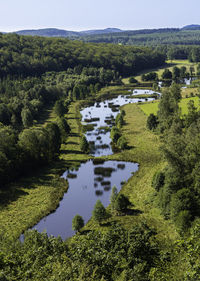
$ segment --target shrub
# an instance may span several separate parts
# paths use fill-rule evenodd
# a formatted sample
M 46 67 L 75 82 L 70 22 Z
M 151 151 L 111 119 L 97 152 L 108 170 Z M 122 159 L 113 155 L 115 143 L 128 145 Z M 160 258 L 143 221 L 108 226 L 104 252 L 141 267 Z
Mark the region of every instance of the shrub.
M 192 218 L 191 214 L 189 210 L 184 210 L 180 212 L 176 218 L 176 219 L 175 223 L 180 233 L 182 233 L 188 229 L 190 227 L 191 223 L 191 218 Z
M 117 144 L 117 146 L 122 150 L 123 150 L 128 148 L 128 144 L 127 141 L 124 136 L 122 136 L 118 139 Z
M 165 176 L 163 172 L 159 171 L 155 173 L 152 180 L 152 187 L 154 187 L 156 191 L 159 191 L 160 189 L 164 184 Z
M 192 195 L 190 190 L 186 188 L 184 188 L 179 190 L 174 194 L 172 195 L 171 204 L 170 202 L 171 215 L 172 219 L 176 222 L 180 214 L 180 212 L 185 210 L 192 211 L 193 208 L 195 208 L 195 201 Z
M 118 128 L 114 126 L 113 126 L 111 130 L 110 136 L 111 138 L 114 143 L 117 143 L 118 140 L 121 136 L 121 134 Z
M 172 73 L 169 69 L 165 69 L 163 73 L 162 74 L 162 79 L 172 79 Z
M 84 221 L 82 217 L 83 216 L 81 216 L 77 214 L 73 219 L 72 222 L 72 228 L 74 231 L 78 231 L 79 233 L 80 229 L 84 226 Z
M 124 124 L 123 115 L 119 113 L 116 117 L 115 122 L 116 126 L 119 128 L 121 128 Z
M 122 109 L 121 111 L 121 115 L 124 117 L 126 115 L 125 110 Z
M 132 205 L 129 200 L 125 195 L 121 194 L 119 194 L 116 199 L 115 202 L 114 206 L 115 210 L 119 212 L 122 212 L 128 209 L 126 208 L 131 205 Z
M 158 119 L 156 115 L 155 117 L 155 115 L 151 113 L 148 117 L 147 120 L 147 128 L 150 130 L 156 129 L 156 128 L 158 124 Z
M 138 82 L 134 77 L 130 77 L 129 79 L 129 83 L 138 83 Z
M 85 136 L 82 136 L 80 143 L 80 148 L 82 152 L 87 153 L 89 149 L 89 144 Z

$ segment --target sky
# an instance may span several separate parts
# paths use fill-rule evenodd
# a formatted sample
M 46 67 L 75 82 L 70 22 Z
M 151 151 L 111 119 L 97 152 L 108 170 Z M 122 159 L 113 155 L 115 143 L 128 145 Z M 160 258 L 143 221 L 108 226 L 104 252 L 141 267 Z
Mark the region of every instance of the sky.
M 55 28 L 78 31 L 92 29 L 98 29 L 112 27 L 119 28 L 125 30 L 131 30 L 151 28 L 178 27 L 182 27 L 189 24 L 200 24 L 200 18 L 199 14 L 200 8 L 200 0 L 127 0 L 0 0 L 0 31 L 4 32 L 21 30 L 24 29 Z

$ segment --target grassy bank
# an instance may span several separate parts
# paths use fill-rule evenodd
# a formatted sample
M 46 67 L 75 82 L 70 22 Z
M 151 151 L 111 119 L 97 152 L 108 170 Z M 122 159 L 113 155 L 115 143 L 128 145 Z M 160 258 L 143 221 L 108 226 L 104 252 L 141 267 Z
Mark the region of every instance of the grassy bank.
M 152 113 L 155 115 L 157 114 L 159 101 L 153 101 L 155 102 L 151 102 L 139 105 L 139 106 L 144 113 L 148 116 Z M 200 108 L 199 99 L 198 97 L 192 97 L 190 98 L 184 98 L 180 101 L 179 105 L 181 109 L 181 114 L 183 115 L 188 113 L 187 105 L 190 100 L 193 100 L 194 102 L 195 107 L 197 107 L 199 111 Z
M 126 124 L 123 128 L 123 135 L 127 138 L 130 149 L 110 156 L 105 158 L 108 160 L 121 160 L 135 162 L 139 163 L 139 169 L 128 181 L 122 188 L 122 192 L 129 197 L 131 201 L 134 205 L 133 210 L 133 215 L 119 216 L 113 216 L 107 221 L 109 222 L 114 220 L 119 222 L 127 228 L 131 227 L 139 222 L 145 222 L 152 227 L 155 228 L 158 233 L 157 238 L 163 246 L 170 245 L 178 236 L 172 223 L 169 221 L 164 220 L 159 210 L 153 203 L 154 190 L 151 186 L 152 177 L 157 170 L 164 168 L 165 164 L 162 158 L 159 148 L 160 144 L 159 137 L 153 134 L 146 129 L 146 116 L 136 104 L 129 104 L 123 107 L 126 113 L 125 120 Z M 91 219 L 86 226 L 85 229 L 91 229 L 100 227 Z M 101 230 L 105 230 L 105 227 L 101 227 Z
M 41 168 L 21 179 L 15 183 L 9 185 L 9 192 L 1 192 L 0 207 L 0 231 L 10 237 L 16 238 L 24 231 L 37 223 L 42 218 L 52 211 L 57 207 L 65 192 L 67 191 L 68 185 L 66 181 L 59 179 L 59 176 L 69 167 L 75 167 L 79 166 L 81 162 L 86 160 L 90 157 L 82 153 L 79 146 L 81 129 L 80 124 L 80 116 L 78 103 L 72 103 L 69 109 L 69 113 L 66 115 L 72 131 L 65 144 L 62 145 L 61 150 L 60 159 L 51 163 L 48 167 Z M 55 117 L 50 111 L 46 122 L 54 121 Z

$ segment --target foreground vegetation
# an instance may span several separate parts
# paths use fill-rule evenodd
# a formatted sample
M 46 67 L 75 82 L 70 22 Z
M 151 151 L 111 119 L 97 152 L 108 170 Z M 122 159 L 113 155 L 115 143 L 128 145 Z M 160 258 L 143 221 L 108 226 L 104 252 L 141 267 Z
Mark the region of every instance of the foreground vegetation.
M 103 159 L 106 160 L 121 160 L 139 163 L 139 170 L 123 185 L 122 189 L 106 210 L 99 200 L 95 206 L 91 220 L 81 229 L 84 223 L 79 216 L 79 225 L 75 220 L 72 227 L 78 231 L 77 235 L 65 241 L 32 231 L 25 233 L 25 241 L 21 242 L 17 239 L 22 232 L 31 227 L 44 216 L 55 209 L 67 188 L 67 182 L 59 177 L 66 168 L 72 167 L 77 169 L 81 162 L 89 159 L 87 142 L 83 136 L 83 127 L 80 122 L 80 108 L 91 102 L 127 92 L 130 88 L 121 84 L 121 76 L 134 75 L 141 70 L 163 64 L 165 56 L 158 51 L 152 53 L 149 49 L 118 46 L 95 45 L 58 39 L 27 38 L 14 35 L 1 35 L 0 41 L 3 46 L 0 91 L 0 225 L 1 230 L 0 241 L 0 279 L 5 280 L 129 280 L 199 280 L 199 212 L 200 208 L 199 175 L 199 122 L 198 97 L 181 99 L 180 87 L 174 82 L 170 88 L 163 89 L 161 101 L 141 105 L 127 104 L 116 117 L 115 126 L 111 132 L 111 139 L 118 152 Z M 145 86 L 150 85 L 156 87 L 157 74 L 150 73 L 141 77 Z M 173 82 L 186 76 L 186 69 L 182 68 L 182 77 L 175 75 L 177 68 L 172 73 Z M 45 51 L 39 58 L 37 52 L 41 43 Z M 51 56 L 51 48 L 56 48 L 55 57 Z M 120 199 L 127 203 L 123 206 L 120 205 Z M 18 50 L 16 46 L 25 46 Z M 113 86 L 105 87 L 108 83 Z M 103 215 L 99 216 L 99 209 Z

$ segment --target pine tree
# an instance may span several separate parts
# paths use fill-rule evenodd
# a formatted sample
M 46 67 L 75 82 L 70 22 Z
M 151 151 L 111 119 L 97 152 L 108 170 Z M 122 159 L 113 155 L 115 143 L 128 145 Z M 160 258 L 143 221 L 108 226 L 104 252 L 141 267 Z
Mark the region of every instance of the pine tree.
M 98 199 L 95 205 L 92 213 L 94 220 L 95 220 L 100 224 L 102 220 L 106 218 L 106 210 L 101 201 L 99 200 Z

